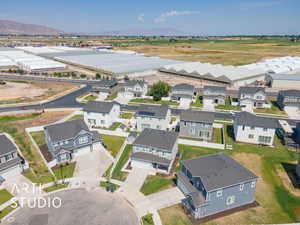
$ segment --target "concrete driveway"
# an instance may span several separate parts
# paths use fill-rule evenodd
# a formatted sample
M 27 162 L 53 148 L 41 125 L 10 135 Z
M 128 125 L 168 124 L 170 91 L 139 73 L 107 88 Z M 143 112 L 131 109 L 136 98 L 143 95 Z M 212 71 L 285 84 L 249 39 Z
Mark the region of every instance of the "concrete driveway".
M 294 107 L 285 107 L 284 109 L 287 114 L 288 114 L 289 118 L 299 120 L 300 118 L 300 112 L 298 108 Z
M 75 158 L 76 162 L 76 168 L 74 174 L 74 175 L 76 182 L 80 182 L 80 187 L 93 188 L 98 186 L 98 183 L 100 178 L 112 162 L 111 158 L 109 157 L 105 151 L 103 146 L 101 145 L 100 149 L 96 149 L 92 152 L 76 156 Z
M 16 211 L 11 217 L 4 221 L 4 225 L 137 225 L 139 224 L 137 216 L 131 206 L 116 193 L 114 194 L 109 193 L 99 188 L 89 192 L 84 189 L 71 190 L 59 192 L 48 196 L 51 200 L 55 197 L 60 198 L 62 203 L 60 208 L 51 207 L 47 207 L 40 209 L 36 207 L 32 209 L 24 208 Z

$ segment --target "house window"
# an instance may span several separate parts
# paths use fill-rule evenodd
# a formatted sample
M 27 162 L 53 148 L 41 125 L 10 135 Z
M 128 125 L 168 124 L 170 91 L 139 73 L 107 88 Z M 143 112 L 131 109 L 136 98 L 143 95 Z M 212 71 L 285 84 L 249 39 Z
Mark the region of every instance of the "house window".
M 86 136 L 82 136 L 84 137 L 79 137 L 79 144 L 83 144 L 88 143 L 88 137 Z
M 101 120 L 100 122 L 101 124 L 105 124 L 105 120 Z
M 217 192 L 216 196 L 219 197 L 223 196 L 222 195 L 222 192 L 224 191 L 221 190 L 217 191 Z
M 187 126 L 187 122 L 185 120 L 184 122 L 184 126 Z
M 248 138 L 251 139 L 255 138 L 254 137 L 254 135 L 253 134 L 249 134 Z
M 268 128 L 263 128 L 263 131 L 266 131 L 264 132 L 268 131 Z
M 245 126 L 243 124 L 242 130 L 245 130 Z
M 259 136 L 259 139 L 258 139 L 260 143 L 265 143 L 266 144 L 270 143 L 272 138 L 268 136 Z
M 195 128 L 191 128 L 190 131 L 191 134 L 195 134 Z
M 5 160 L 8 161 L 12 159 L 14 157 L 12 156 L 14 155 L 10 154 L 5 156 Z
M 235 201 L 235 196 L 229 196 L 226 200 L 226 204 L 229 205 L 233 204 Z
M 244 187 L 244 184 L 240 184 L 239 190 L 242 191 L 243 191 Z
M 254 181 L 252 182 L 251 183 L 251 188 L 255 188 L 256 182 Z

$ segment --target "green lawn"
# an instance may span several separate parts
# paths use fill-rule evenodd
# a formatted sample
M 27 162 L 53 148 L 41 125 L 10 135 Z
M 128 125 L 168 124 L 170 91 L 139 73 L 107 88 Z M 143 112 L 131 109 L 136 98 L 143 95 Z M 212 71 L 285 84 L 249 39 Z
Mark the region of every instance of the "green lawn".
M 57 184 L 43 189 L 43 191 L 48 192 L 52 192 L 58 190 L 67 188 L 69 184 L 69 182 L 65 182 L 64 184 Z
M 100 129 L 109 130 L 115 130 L 123 123 L 117 122 L 113 123 L 109 128 L 103 127 L 99 127 Z
M 103 175 L 103 177 L 105 177 L 107 179 L 111 178 L 110 177 L 110 173 L 113 166 L 113 162 L 106 170 Z
M 154 101 L 153 99 L 133 99 L 128 103 L 137 103 L 152 104 L 161 104 L 174 105 L 178 106 L 179 104 L 178 102 L 174 101 L 166 101 L 162 100 L 158 101 Z
M 108 96 L 105 100 L 110 101 L 114 100 L 117 96 L 119 94 L 116 92 Z
M 105 188 L 113 186 L 115 189 L 116 191 L 120 186 L 119 185 L 109 182 L 100 182 L 99 186 Z
M 127 145 L 124 150 L 120 158 L 115 167 L 114 171 L 112 173 L 112 179 L 116 179 L 121 181 L 125 181 L 128 174 L 129 173 L 123 172 L 121 170 L 129 159 L 130 156 L 132 151 L 132 145 Z
M 213 128 L 213 138 L 212 142 L 215 143 L 223 144 L 223 139 L 222 128 Z
M 45 138 L 45 134 L 44 131 L 38 131 L 36 132 L 31 132 L 30 134 L 38 146 L 40 147 L 46 144 Z
M 225 105 L 224 106 L 220 105 L 215 107 L 216 109 L 227 110 L 241 111 L 241 108 L 238 106 L 232 106 L 231 103 L 231 97 L 226 97 L 225 101 Z
M 197 96 L 196 101 L 191 103 L 190 106 L 194 107 L 198 107 L 202 108 L 203 106 L 203 96 Z
M 14 210 L 19 207 L 19 205 L 17 201 L 16 203 L 14 203 L 0 211 L 0 221 L 1 223 L 1 219 L 8 215 L 10 213 Z
M 101 134 L 102 137 L 106 146 L 108 151 L 110 152 L 113 157 L 115 157 L 119 151 L 125 140 L 125 137 L 117 136 L 108 135 L 104 134 Z
M 87 95 L 84 99 L 85 102 L 94 101 L 98 98 L 97 97 L 91 94 L 89 95 Z
M 58 168 L 53 169 L 53 171 L 55 175 L 58 180 L 65 178 L 69 178 L 73 177 L 76 166 L 76 164 L 75 163 L 71 163 L 71 164 L 63 166 L 62 168 L 58 167 Z
M 175 186 L 176 182 L 175 178 L 174 177 L 168 178 L 158 175 L 151 175 L 147 177 L 140 191 L 145 195 L 149 195 L 172 187 Z
M 74 116 L 68 119 L 68 121 L 78 120 L 83 119 L 83 115 L 74 115 Z
M 0 192 L 0 205 L 1 205 L 6 202 L 10 200 L 12 197 L 13 199 L 13 195 L 5 189 L 1 189 Z
M 267 109 L 268 108 L 264 109 L 254 109 L 254 112 L 257 113 L 264 113 L 269 114 L 284 115 L 282 116 L 286 115 L 285 111 L 282 111 L 277 104 L 276 101 L 271 101 L 270 104 L 271 104 L 271 108 Z
M 121 118 L 126 119 L 132 119 L 134 114 L 135 113 L 127 112 L 121 112 Z
M 150 213 L 142 217 L 142 225 L 155 225 L 153 219 L 153 214 L 150 214 Z

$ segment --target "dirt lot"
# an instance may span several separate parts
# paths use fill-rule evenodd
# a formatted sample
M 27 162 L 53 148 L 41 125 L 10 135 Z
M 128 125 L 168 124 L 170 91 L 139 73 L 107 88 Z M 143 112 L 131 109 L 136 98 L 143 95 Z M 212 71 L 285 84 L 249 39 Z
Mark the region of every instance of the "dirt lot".
M 28 102 L 36 100 L 43 100 L 47 98 L 63 92 L 77 87 L 77 85 L 61 83 L 29 82 L 17 82 L 7 81 L 6 85 L 0 87 L 0 103 L 4 104 L 15 103 Z

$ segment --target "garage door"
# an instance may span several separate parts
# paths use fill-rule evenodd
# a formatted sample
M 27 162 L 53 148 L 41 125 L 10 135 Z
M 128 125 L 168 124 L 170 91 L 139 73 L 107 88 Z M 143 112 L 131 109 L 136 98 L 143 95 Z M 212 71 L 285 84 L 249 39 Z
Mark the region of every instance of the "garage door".
M 153 168 L 152 163 L 145 162 L 136 160 L 131 160 L 131 166 L 133 167 L 140 168 L 144 168 L 149 169 Z
M 77 150 L 75 154 L 76 156 L 89 153 L 91 152 L 91 146 L 88 146 L 81 148 Z
M 0 175 L 5 179 L 9 178 L 7 177 L 12 177 L 21 173 L 22 171 L 22 167 L 18 165 L 19 166 L 16 166 L 7 170 L 6 170 L 2 172 L 0 172 Z
M 119 92 L 118 95 L 118 97 L 125 98 L 133 98 L 134 96 L 134 94 L 130 92 Z
M 103 147 L 101 143 L 102 142 L 96 142 L 98 143 L 94 143 L 93 146 L 93 150 L 97 150 L 97 151 L 102 149 Z

